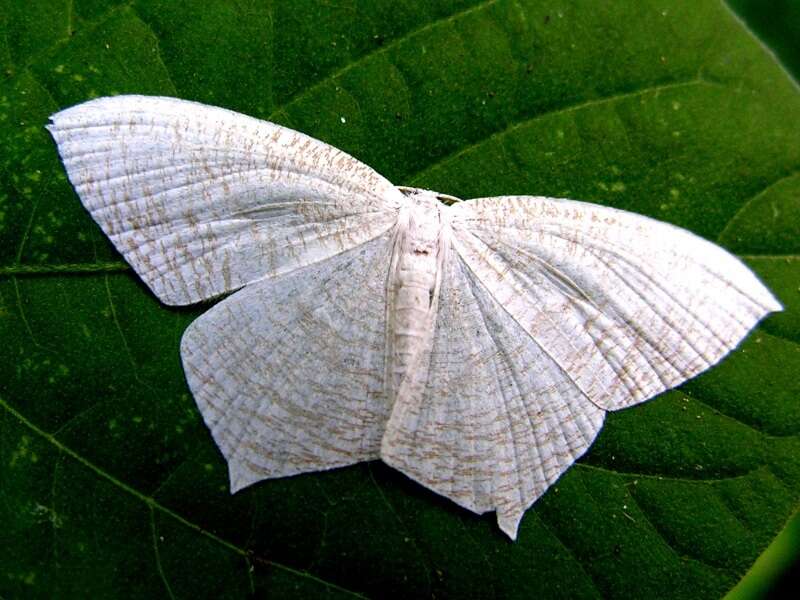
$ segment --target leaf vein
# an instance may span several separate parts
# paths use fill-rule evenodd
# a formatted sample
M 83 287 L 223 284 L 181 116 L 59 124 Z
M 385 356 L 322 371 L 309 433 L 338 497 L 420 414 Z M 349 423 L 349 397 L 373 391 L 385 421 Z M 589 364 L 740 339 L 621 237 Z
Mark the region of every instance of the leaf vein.
M 624 478 L 639 479 L 653 479 L 663 481 L 677 482 L 699 484 L 711 484 L 720 482 L 746 478 L 756 472 L 764 468 L 765 464 L 742 473 L 726 477 L 714 478 L 692 478 L 675 476 L 652 473 L 646 473 L 627 471 L 621 471 L 597 465 L 584 462 L 578 462 L 574 466 L 581 470 L 591 470 L 601 472 Z
M 104 275 L 104 282 L 110 311 L 113 322 L 118 332 L 130 365 L 133 372 L 134 378 L 138 383 L 152 390 L 151 386 L 140 378 L 139 369 L 128 342 L 125 334 L 121 326 L 113 300 L 109 283 L 108 275 Z
M 167 66 L 163 59 L 160 44 L 160 39 L 150 24 L 144 20 L 131 3 L 128 12 L 144 26 L 152 36 L 155 43 L 155 57 L 163 68 L 171 88 L 172 94 L 177 94 L 177 87 L 174 82 Z
M 650 528 L 676 558 L 681 561 L 691 560 L 707 568 L 728 573 L 732 572 L 731 568 L 709 562 L 704 558 L 699 557 L 697 554 L 691 555 L 679 550 L 676 546 L 674 541 L 671 541 L 668 536 L 663 530 L 648 514 L 641 503 L 636 497 L 634 493 L 628 493 L 628 496 L 633 504 L 638 508 L 638 512 L 642 517 Z
M 149 517 L 151 528 L 152 540 L 154 552 L 154 557 L 157 570 L 169 597 L 174 600 L 175 596 L 168 581 L 162 565 L 158 544 L 157 527 L 155 521 L 153 506 L 149 505 L 148 507 Z
M 400 525 L 407 534 L 409 540 L 413 546 L 423 566 L 428 589 L 431 590 L 431 566 L 428 560 L 416 542 L 416 538 L 412 533 L 400 515 L 386 496 L 374 476 L 371 463 L 368 463 L 367 468 L 370 478 L 376 490 L 384 503 Z
M 434 20 L 399 37 L 387 44 L 362 55 L 299 92 L 274 109 L 266 119 L 272 121 L 280 113 L 290 106 L 313 94 L 317 90 L 334 81 L 375 56 L 385 53 L 414 37 L 441 25 L 453 22 L 469 14 L 484 9 L 494 4 L 500 0 L 485 0 L 453 14 Z
M 99 273 L 120 272 L 129 270 L 130 266 L 126 263 L 121 261 L 110 261 L 108 262 L 82 263 L 50 264 L 16 264 L 0 267 L 0 277 L 5 276 L 50 275 L 84 273 Z
M 32 422 L 2 398 L 0 398 L 0 407 L 18 421 L 66 455 L 126 493 L 138 499 L 148 506 L 172 518 L 181 524 L 199 534 L 212 540 L 231 551 L 243 557 L 252 557 L 251 553 L 205 529 L 158 502 L 153 498 L 144 494 L 105 471 Z M 365 598 L 362 594 L 345 588 L 316 576 L 311 573 L 293 568 L 278 562 L 258 557 L 258 562 L 262 563 L 289 573 L 295 576 L 313 581 L 328 588 L 360 598 Z
M 732 421 L 750 429 L 755 432 L 763 436 L 779 439 L 797 437 L 798 434 L 777 435 L 768 433 L 759 429 L 754 425 L 746 422 L 725 412 L 688 392 L 685 389 L 681 388 L 678 392 L 698 403 L 701 404 L 720 416 L 724 417 Z M 797 343 L 787 339 L 787 341 L 797 344 Z
M 537 519 L 542 526 L 564 550 L 571 559 L 573 563 L 586 578 L 592 588 L 601 599 L 607 596 L 601 590 L 598 584 L 589 572 L 584 568 L 583 564 L 570 546 L 567 545 L 556 532 L 554 528 L 549 525 L 538 511 L 533 511 Z
M 629 91 L 617 93 L 581 101 L 552 109 L 516 121 L 512 121 L 502 129 L 479 139 L 437 160 L 423 169 L 411 174 L 406 178 L 411 184 L 416 185 L 423 181 L 426 174 L 446 163 L 456 160 L 484 143 L 500 138 L 539 120 L 558 114 L 567 114 L 595 106 L 599 106 L 641 96 L 651 92 L 657 94 L 663 91 L 695 86 L 720 86 L 721 84 L 708 80 L 698 75 L 688 79 L 650 85 Z
M 70 0 L 70 8 L 69 12 L 70 26 L 70 33 L 57 40 L 49 46 L 40 49 L 30 56 L 24 62 L 16 64 L 20 71 L 8 78 L 11 80 L 24 74 L 29 72 L 29 67 L 48 55 L 65 46 L 73 39 L 72 33 L 76 31 L 74 27 L 74 10 L 71 10 L 74 0 Z M 116 14 L 122 12 L 130 6 L 130 3 L 114 6 L 95 19 L 90 21 L 83 21 L 81 24 L 81 30 L 82 34 L 90 33 L 101 26 Z M 8 33 L 4 32 L 6 39 L 8 39 Z
M 740 215 L 753 203 L 777 185 L 800 174 L 800 168 L 782 176 L 768 184 L 758 192 L 743 201 L 743 202 L 731 217 L 725 224 L 717 236 L 717 242 L 719 243 L 729 230 Z
M 16 303 L 22 323 L 30 339 L 36 348 L 43 350 L 47 350 L 38 341 L 33 332 L 24 310 L 17 280 L 17 278 L 12 276 L 11 280 L 14 286 Z

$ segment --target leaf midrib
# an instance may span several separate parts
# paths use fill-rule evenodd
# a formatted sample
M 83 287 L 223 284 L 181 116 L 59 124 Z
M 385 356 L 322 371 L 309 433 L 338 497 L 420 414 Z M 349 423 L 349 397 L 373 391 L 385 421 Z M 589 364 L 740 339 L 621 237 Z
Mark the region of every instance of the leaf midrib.
M 16 264 L 0 267 L 0 277 L 26 277 L 49 276 L 61 276 L 73 274 L 104 274 L 130 271 L 131 267 L 124 261 L 109 261 L 108 262 L 88 263 L 40 264 Z M 800 260 L 800 255 L 796 254 L 743 254 L 735 256 L 742 260 L 784 260 L 789 261 Z

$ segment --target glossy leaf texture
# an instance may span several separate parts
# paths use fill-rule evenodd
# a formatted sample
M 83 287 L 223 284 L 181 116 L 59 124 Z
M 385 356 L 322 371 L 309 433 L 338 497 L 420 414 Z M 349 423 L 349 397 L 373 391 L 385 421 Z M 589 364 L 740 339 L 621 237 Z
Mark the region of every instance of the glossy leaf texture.
M 598 3 L 548 0 L 272 2 L 208 0 L 60 1 L 2 0 L 0 9 L 0 492 L 0 597 L 242 597 L 254 593 L 281 596 L 381 596 L 386 590 L 412 597 L 718 597 L 734 585 L 792 514 L 800 499 L 800 208 L 800 92 L 784 70 L 723 3 L 716 1 L 638 0 Z M 177 350 L 182 331 L 207 305 L 184 311 L 161 305 L 116 254 L 70 188 L 44 125 L 50 113 L 88 98 L 115 93 L 163 94 L 219 105 L 290 126 L 348 151 L 393 181 L 464 197 L 518 194 L 564 196 L 637 211 L 690 229 L 742 256 L 787 307 L 768 319 L 718 367 L 646 404 L 610 415 L 596 445 L 524 517 L 516 544 L 507 542 L 493 525 L 493 515 L 477 518 L 379 463 L 270 481 L 230 497 L 224 464 L 187 389 Z

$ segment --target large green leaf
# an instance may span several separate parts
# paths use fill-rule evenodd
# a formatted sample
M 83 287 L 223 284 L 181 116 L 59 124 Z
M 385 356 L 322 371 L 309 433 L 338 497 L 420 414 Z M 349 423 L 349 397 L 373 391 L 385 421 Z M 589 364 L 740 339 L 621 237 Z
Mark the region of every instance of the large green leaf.
M 668 0 L 585 1 L 321 2 L 194 1 L 0 0 L 0 309 L 0 596 L 238 596 L 254 592 L 282 595 L 381 595 L 387 590 L 413 596 L 626 597 L 716 597 L 731 588 L 783 525 L 800 500 L 800 289 L 800 136 L 800 92 L 783 70 L 721 2 Z M 185 385 L 177 346 L 184 327 L 206 307 L 183 311 L 162 306 L 125 265 L 88 216 L 68 184 L 44 125 L 50 112 L 95 96 L 127 92 L 165 94 L 217 104 L 289 125 L 347 150 L 395 181 L 466 197 L 519 193 L 574 197 L 633 210 L 687 227 L 743 256 L 788 308 L 767 320 L 721 366 L 645 405 L 610 415 L 597 444 L 523 518 L 519 541 L 511 544 L 498 533 L 491 516 L 476 517 L 377 463 L 263 483 L 230 497 L 223 463 Z

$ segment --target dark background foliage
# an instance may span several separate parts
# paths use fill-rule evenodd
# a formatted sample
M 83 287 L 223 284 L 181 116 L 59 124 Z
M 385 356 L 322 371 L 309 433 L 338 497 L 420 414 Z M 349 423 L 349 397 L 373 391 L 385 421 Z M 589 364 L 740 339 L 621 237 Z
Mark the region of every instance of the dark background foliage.
M 729 600 L 742 600 L 766 597 L 781 598 L 792 594 L 800 585 L 800 515 L 796 513 L 785 529 L 731 594 Z M 761 40 L 774 52 L 796 81 L 800 81 L 800 3 L 796 0 L 728 0 L 728 4 L 733 8 Z

